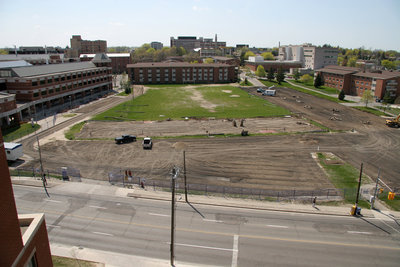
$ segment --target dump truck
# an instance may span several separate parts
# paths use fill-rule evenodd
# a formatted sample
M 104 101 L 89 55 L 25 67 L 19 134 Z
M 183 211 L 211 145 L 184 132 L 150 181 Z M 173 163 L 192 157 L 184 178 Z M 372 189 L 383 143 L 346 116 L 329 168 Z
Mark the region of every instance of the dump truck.
M 396 128 L 400 127 L 400 113 L 396 118 L 390 119 L 386 119 L 386 125 L 390 127 L 394 127 Z

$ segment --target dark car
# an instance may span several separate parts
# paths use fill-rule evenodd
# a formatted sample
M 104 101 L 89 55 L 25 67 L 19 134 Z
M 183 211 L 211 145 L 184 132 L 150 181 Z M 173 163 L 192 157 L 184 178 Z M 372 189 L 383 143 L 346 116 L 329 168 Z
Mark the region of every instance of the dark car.
M 119 144 L 126 143 L 135 142 L 136 140 L 136 136 L 128 135 L 123 135 L 120 137 L 115 138 L 116 143 Z
M 264 91 L 264 89 L 260 88 L 258 88 L 257 91 L 259 93 L 263 93 Z

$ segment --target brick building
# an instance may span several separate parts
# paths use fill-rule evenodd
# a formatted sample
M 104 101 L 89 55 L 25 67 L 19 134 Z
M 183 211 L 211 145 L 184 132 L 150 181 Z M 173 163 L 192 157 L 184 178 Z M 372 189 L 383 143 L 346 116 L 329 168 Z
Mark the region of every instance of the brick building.
M 15 203 L 8 165 L 7 163 L 2 134 L 0 130 L 0 194 L 0 213 L 2 217 L 0 225 L 0 266 L 13 266 L 18 267 L 33 266 L 44 267 L 53 266 L 50 249 L 44 214 L 30 214 L 18 215 Z
M 70 49 L 66 49 L 65 53 L 67 58 L 78 58 L 82 54 L 89 54 L 106 53 L 107 51 L 107 42 L 104 40 L 97 40 L 93 41 L 87 40 L 82 40 L 81 36 L 79 35 L 73 35 L 71 39 L 70 40 L 71 47 Z
M 295 61 L 280 61 L 268 60 L 264 60 L 262 56 L 256 56 L 254 57 L 249 57 L 249 60 L 245 61 L 245 66 L 250 68 L 251 70 L 256 71 L 259 65 L 263 66 L 266 71 L 268 71 L 271 69 L 275 72 L 277 72 L 281 67 L 284 71 L 288 71 L 292 68 L 301 68 L 302 64 L 301 62 Z
M 332 65 L 324 68 L 316 70 L 316 73 L 320 73 L 322 79 L 325 85 L 340 90 L 344 90 L 345 94 L 352 95 L 362 96 L 364 91 L 371 90 L 375 98 L 379 100 L 383 99 L 387 91 L 393 99 L 400 96 L 400 72 L 380 71 L 367 72 L 354 67 L 347 67 Z
M 199 63 L 193 64 L 185 62 L 155 62 L 153 63 L 141 63 L 131 64 L 127 66 L 130 80 L 134 84 L 161 84 L 170 83 L 174 84 L 191 83 L 231 83 L 237 81 L 238 71 L 237 67 L 233 65 L 215 63 L 211 64 L 201 64 Z
M 215 35 L 215 41 L 211 38 L 206 38 L 200 37 L 198 38 L 194 36 L 180 36 L 176 39 L 173 37 L 170 38 L 170 46 L 173 47 L 173 46 L 178 47 L 183 47 L 188 52 L 194 51 L 194 49 L 199 48 L 203 50 L 211 50 L 218 49 L 224 47 L 226 47 L 226 42 L 219 42 L 217 38 L 217 35 Z
M 5 80 L 5 86 L 0 85 L 2 91 L 10 94 L 14 94 L 17 104 L 17 108 L 9 112 L 19 113 L 19 117 L 22 121 L 33 117 L 44 116 L 49 113 L 62 111 L 97 98 L 110 92 L 112 88 L 111 60 L 104 54 L 98 54 L 89 62 L 70 63 L 60 64 L 12 68 L 7 72 L 2 73 L 2 79 Z M 0 113 L 0 118 L 5 118 L 6 121 L 10 119 L 6 113 Z
M 15 96 L 14 94 L 10 94 L 2 92 L 0 92 L 0 115 L 1 113 L 0 122 L 0 127 L 3 128 L 17 126 L 19 123 L 20 119 L 19 114 L 17 111 L 17 106 Z
M 116 73 L 120 74 L 124 72 L 127 73 L 127 65 L 132 63 L 130 53 L 106 53 L 107 57 L 111 59 L 111 61 L 112 73 Z M 80 55 L 80 60 L 83 61 L 89 61 L 93 59 L 95 55 L 96 54 L 84 54 Z

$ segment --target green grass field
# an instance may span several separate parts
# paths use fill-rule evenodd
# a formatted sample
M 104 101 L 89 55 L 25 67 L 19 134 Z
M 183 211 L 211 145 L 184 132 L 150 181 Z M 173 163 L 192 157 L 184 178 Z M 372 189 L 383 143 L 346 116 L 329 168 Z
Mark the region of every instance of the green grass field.
M 333 88 L 326 86 L 320 86 L 320 88 L 316 88 L 312 85 L 308 84 L 305 84 L 299 81 L 293 81 L 293 83 L 315 90 L 325 93 L 329 94 L 338 95 L 339 93 L 338 89 Z
M 3 137 L 5 142 L 9 142 L 13 141 L 22 137 L 30 134 L 34 132 L 40 128 L 40 125 L 36 124 L 35 123 L 33 128 L 30 123 L 26 123 L 19 125 L 19 126 L 8 129 L 4 129 L 6 130 L 2 131 Z
M 238 88 L 230 86 L 211 86 L 197 85 L 196 87 L 184 85 L 153 85 L 145 94 L 121 104 L 109 110 L 94 117 L 93 120 L 165 120 L 169 118 L 177 120 L 187 117 L 206 118 L 210 117 L 219 118 L 241 118 L 270 117 L 283 116 L 291 113 L 287 110 L 258 97 L 250 95 L 246 92 Z

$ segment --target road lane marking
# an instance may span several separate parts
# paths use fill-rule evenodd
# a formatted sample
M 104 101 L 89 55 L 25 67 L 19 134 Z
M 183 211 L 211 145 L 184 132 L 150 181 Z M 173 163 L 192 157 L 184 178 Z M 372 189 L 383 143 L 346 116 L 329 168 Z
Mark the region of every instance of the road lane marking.
M 233 249 L 222 248 L 214 247 L 204 246 L 188 244 L 179 243 L 175 243 L 175 245 L 180 246 L 193 247 L 198 248 L 211 249 L 216 250 L 229 251 L 233 251 Z
M 234 267 L 237 267 L 238 255 L 238 240 L 239 236 L 238 235 L 234 235 L 233 243 L 233 247 L 232 252 L 233 250 L 232 257 L 232 265 L 230 266 Z
M 62 202 L 57 200 L 46 199 L 45 201 L 49 202 L 60 203 Z
M 222 223 L 224 222 L 220 220 L 204 219 L 203 217 L 203 221 L 209 222 L 213 222 Z
M 92 208 L 103 209 L 107 209 L 107 208 L 99 206 L 94 206 L 90 205 L 92 206 L 88 206 Z
M 170 217 L 170 215 L 162 214 L 152 213 L 148 213 L 148 215 L 156 216 L 165 217 Z
M 354 247 L 370 249 L 382 249 L 400 251 L 400 247 L 387 246 L 383 245 L 376 245 L 356 243 L 347 243 L 331 241 L 309 240 L 302 239 L 282 238 L 259 235 L 250 235 L 242 234 L 238 236 L 243 238 L 256 239 L 268 240 L 286 242 L 307 244 L 320 245 L 338 246 L 349 247 Z M 104 222 L 115 223 L 126 225 L 129 225 L 141 227 L 145 227 L 157 229 L 170 230 L 170 226 L 152 225 L 153 224 L 140 223 L 124 221 L 112 219 L 90 217 L 86 216 L 71 214 L 66 214 L 62 212 L 51 210 L 40 210 L 40 212 L 48 214 L 59 215 L 66 215 L 66 217 L 70 217 Z M 233 236 L 235 233 L 224 232 L 208 231 L 195 229 L 191 229 L 178 227 L 176 230 L 185 232 L 206 234 L 222 236 Z M 18 209 L 24 209 L 32 213 L 32 208 L 20 207 Z
M 100 235 L 110 236 L 114 236 L 115 235 L 107 233 L 99 232 L 92 232 L 92 233 Z
M 266 225 L 267 227 L 280 228 L 285 228 L 285 229 L 290 227 L 286 226 L 280 225 Z
M 355 231 L 347 231 L 347 233 L 354 234 L 369 234 L 367 235 L 373 234 L 371 232 L 367 232 Z
M 56 225 L 47 224 L 47 227 L 59 228 L 62 226 Z

